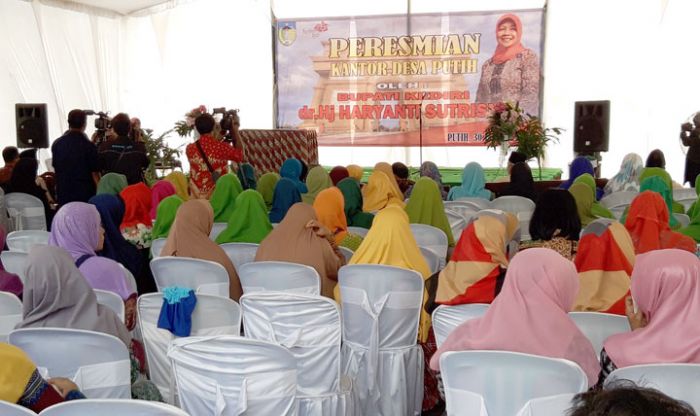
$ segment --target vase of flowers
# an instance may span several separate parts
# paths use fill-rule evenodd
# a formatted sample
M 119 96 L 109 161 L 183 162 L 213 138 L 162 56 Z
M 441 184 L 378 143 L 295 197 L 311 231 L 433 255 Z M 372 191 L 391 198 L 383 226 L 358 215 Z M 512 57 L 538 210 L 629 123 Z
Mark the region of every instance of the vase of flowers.
M 563 129 L 557 127 L 551 128 L 545 128 L 540 119 L 524 112 L 518 102 L 514 104 L 507 102 L 497 104 L 489 118 L 489 125 L 485 131 L 484 141 L 488 148 L 501 149 L 515 147 L 529 159 L 535 158 L 538 164 L 540 179 L 541 177 L 541 163 L 545 156 L 546 149 L 550 142 L 559 142 L 558 136 Z

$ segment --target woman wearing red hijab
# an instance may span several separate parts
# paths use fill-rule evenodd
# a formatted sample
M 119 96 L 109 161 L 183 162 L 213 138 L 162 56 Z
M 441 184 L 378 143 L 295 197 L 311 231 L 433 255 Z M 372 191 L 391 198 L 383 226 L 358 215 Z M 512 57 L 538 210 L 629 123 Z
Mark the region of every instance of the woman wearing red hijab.
M 498 44 L 494 55 L 482 65 L 481 77 L 477 92 L 477 103 L 499 103 L 508 101 L 519 102 L 521 107 L 528 113 L 535 115 L 539 113 L 539 96 L 540 62 L 539 57 L 531 50 L 524 47 L 521 42 L 523 32 L 522 24 L 519 18 L 513 14 L 505 14 L 498 19 L 496 26 L 496 39 Z

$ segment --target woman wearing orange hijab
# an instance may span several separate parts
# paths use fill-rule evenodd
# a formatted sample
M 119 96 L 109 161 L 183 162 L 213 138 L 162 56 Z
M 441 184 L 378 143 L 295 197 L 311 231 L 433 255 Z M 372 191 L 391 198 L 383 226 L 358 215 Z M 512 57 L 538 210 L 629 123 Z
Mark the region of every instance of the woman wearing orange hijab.
M 667 205 L 661 195 L 652 191 L 644 191 L 633 200 L 626 218 L 625 226 L 632 238 L 636 254 L 641 254 L 653 250 L 674 248 L 696 253 L 696 244 L 694 239 L 677 232 L 671 231 L 669 224 L 669 213 Z
M 505 14 L 498 19 L 496 26 L 496 38 L 498 46 L 492 57 L 483 64 L 478 88 L 476 101 L 480 103 L 500 103 L 508 101 L 518 102 L 525 112 L 532 114 L 538 114 L 539 108 L 540 59 L 534 52 L 522 45 L 523 28 L 520 20 L 515 14 Z
M 347 248 L 355 252 L 362 242 L 362 237 L 356 234 L 350 233 L 348 231 L 347 221 L 344 210 L 344 198 L 342 193 L 337 187 L 331 187 L 320 192 L 317 196 L 313 204 L 319 223 L 328 229 L 334 237 L 336 244 Z

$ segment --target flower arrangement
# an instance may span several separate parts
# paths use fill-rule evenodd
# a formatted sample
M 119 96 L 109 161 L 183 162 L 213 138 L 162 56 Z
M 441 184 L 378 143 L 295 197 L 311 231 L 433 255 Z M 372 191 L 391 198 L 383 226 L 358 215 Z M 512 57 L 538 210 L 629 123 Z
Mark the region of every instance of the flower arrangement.
M 541 163 L 549 143 L 559 141 L 558 136 L 564 130 L 558 127 L 550 128 L 545 128 L 539 118 L 526 113 L 520 106 L 518 102 L 514 104 L 508 102 L 497 104 L 489 118 L 489 125 L 485 131 L 484 142 L 488 148 L 499 148 L 515 147 L 529 159 L 536 158 L 541 175 Z
M 174 129 L 180 137 L 185 137 L 190 135 L 194 129 L 194 123 L 196 118 L 201 115 L 207 112 L 205 105 L 201 105 L 191 110 L 185 114 L 185 119 L 176 122 Z
M 150 248 L 152 240 L 152 229 L 141 223 L 139 223 L 134 227 L 129 227 L 125 228 L 122 232 L 123 237 L 129 242 L 133 244 L 140 249 L 146 248 Z

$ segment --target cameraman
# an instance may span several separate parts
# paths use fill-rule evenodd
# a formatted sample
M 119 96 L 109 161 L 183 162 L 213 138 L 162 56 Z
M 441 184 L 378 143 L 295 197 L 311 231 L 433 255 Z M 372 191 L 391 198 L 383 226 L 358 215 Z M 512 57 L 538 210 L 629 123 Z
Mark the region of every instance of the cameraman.
M 98 155 L 99 165 L 103 175 L 111 172 L 125 175 L 130 186 L 144 180 L 143 172 L 148 168 L 150 161 L 147 156 L 144 143 L 133 141 L 131 137 L 131 121 L 128 115 L 124 113 L 118 113 L 111 121 L 112 128 L 117 137 L 113 140 L 102 143 L 98 149 Z
M 209 198 L 215 186 L 214 176 L 220 176 L 228 173 L 228 161 L 232 160 L 238 162 L 243 161 L 244 155 L 242 140 L 238 132 L 240 125 L 239 120 L 235 117 L 231 130 L 234 146 L 215 139 L 212 135 L 216 122 L 211 114 L 205 113 L 195 118 L 195 127 L 201 136 L 195 143 L 189 144 L 186 148 L 186 152 L 190 165 L 190 187 L 195 198 Z

